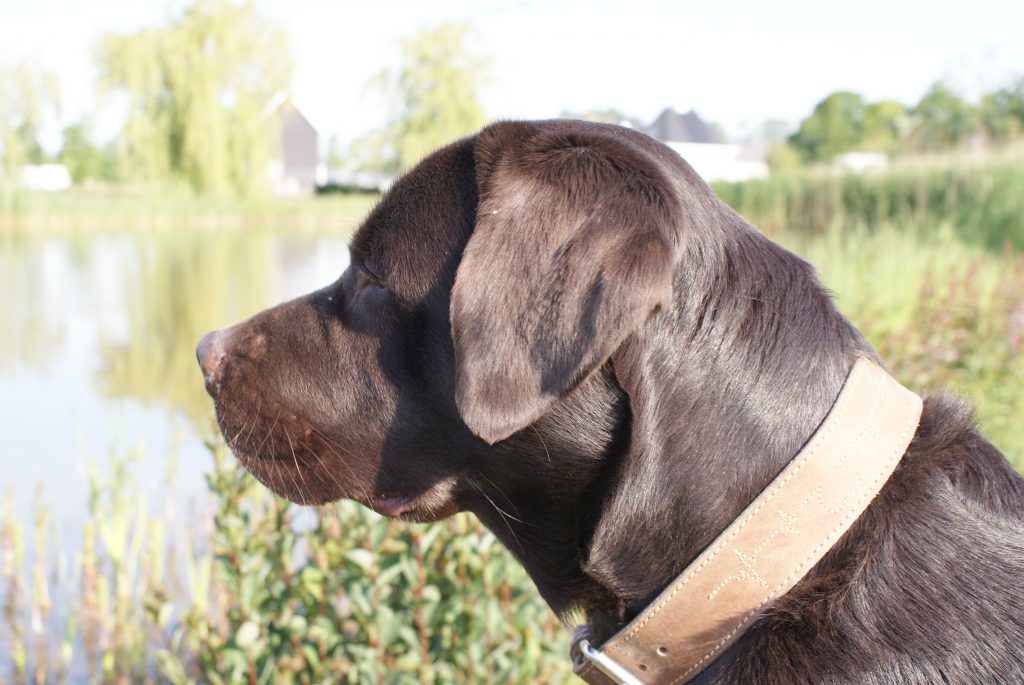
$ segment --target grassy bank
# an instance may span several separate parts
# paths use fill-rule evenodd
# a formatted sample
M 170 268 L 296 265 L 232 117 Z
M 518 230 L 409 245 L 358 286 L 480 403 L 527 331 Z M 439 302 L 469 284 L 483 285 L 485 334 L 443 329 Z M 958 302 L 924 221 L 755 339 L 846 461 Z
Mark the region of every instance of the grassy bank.
M 814 264 L 827 287 L 834 293 L 838 306 L 852 320 L 903 383 L 921 393 L 948 389 L 958 393 L 974 406 L 981 430 L 1020 470 L 1024 470 L 1024 432 L 1020 431 L 1024 403 L 1024 252 L 1009 250 L 995 252 L 964 241 L 955 227 L 946 223 L 927 231 L 918 226 L 887 225 L 869 229 L 844 229 L 836 224 L 819 237 L 789 232 L 776 238 Z
M 234 199 L 203 197 L 172 188 L 147 190 L 115 187 L 98 189 L 77 189 L 56 193 L 18 191 L 11 196 L 6 207 L 0 207 L 0 231 L 128 230 L 190 228 L 221 229 L 260 227 L 350 231 L 378 199 L 374 194 L 341 194 L 296 198 L 271 198 L 248 201 Z

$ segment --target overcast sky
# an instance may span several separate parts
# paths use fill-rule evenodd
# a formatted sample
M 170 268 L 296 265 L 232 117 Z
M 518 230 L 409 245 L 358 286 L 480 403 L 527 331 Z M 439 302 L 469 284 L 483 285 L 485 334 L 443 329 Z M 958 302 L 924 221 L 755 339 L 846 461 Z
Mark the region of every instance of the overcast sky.
M 465 21 L 473 28 L 473 50 L 491 60 L 490 76 L 482 94 L 485 108 L 492 118 L 557 116 L 562 111 L 615 108 L 649 122 L 665 107 L 692 108 L 733 135 L 773 117 L 796 123 L 824 96 L 837 89 L 855 90 L 871 99 L 892 98 L 912 105 L 934 81 L 945 77 L 970 97 L 1024 75 L 1024 2 L 1003 0 L 944 1 L 861 0 L 855 3 L 813 0 L 658 2 L 644 0 L 419 2 L 258 0 L 259 6 L 289 31 L 295 56 L 295 101 L 324 136 L 347 141 L 379 125 L 387 113 L 366 84 L 374 73 L 397 62 L 396 40 L 447 20 Z M 94 105 L 91 47 L 103 31 L 125 32 L 164 21 L 182 3 L 163 0 L 0 0 L 0 60 L 7 62 L 27 57 L 41 62 L 61 77 L 65 123 L 79 118 Z

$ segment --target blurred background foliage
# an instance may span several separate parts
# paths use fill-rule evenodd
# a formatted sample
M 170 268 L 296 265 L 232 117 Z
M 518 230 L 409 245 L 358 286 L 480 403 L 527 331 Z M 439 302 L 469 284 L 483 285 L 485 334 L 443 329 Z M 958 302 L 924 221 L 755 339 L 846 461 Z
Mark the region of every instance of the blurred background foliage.
M 313 511 L 274 498 L 236 466 L 221 444 L 213 441 L 204 497 L 186 508 L 170 494 L 176 455 L 111 446 L 107 460 L 86 473 L 87 507 L 79 536 L 64 546 L 45 489 L 29 498 L 24 482 L 9 490 L 0 519 L 0 683 L 569 683 L 568 637 L 517 564 L 477 522 L 464 514 L 432 526 L 400 525 L 346 502 Z M 99 339 L 92 383 L 105 398 L 127 398 L 185 416 L 198 436 L 216 434 L 191 350 L 200 334 L 273 303 L 275 263 L 301 270 L 325 239 L 342 241 L 377 198 L 371 193 L 281 199 L 271 197 L 262 169 L 274 154 L 281 124 L 274 112 L 289 96 L 292 67 L 287 37 L 250 3 L 198 0 L 187 4 L 163 26 L 102 37 L 94 48 L 101 100 L 121 102 L 127 116 L 115 140 L 97 144 L 90 119 L 64 127 L 61 150 L 50 154 L 41 143 L 42 130 L 60 111 L 54 76 L 32 62 L 0 66 L 0 289 L 12 294 L 0 325 L 0 373 L 46 368 L 61 348 L 82 335 L 34 301 L 58 250 L 68 253 L 73 268 L 108 275 L 116 254 L 120 324 Z M 905 384 L 925 392 L 950 386 L 975 402 L 980 427 L 1019 469 L 1024 465 L 1024 353 L 1024 78 L 967 100 L 940 80 L 916 103 L 873 101 L 848 90 L 829 94 L 792 130 L 776 121 L 764 124 L 771 177 L 713 186 L 718 195 L 760 229 L 813 263 L 841 306 Z M 399 173 L 435 147 L 480 128 L 488 119 L 477 94 L 488 76 L 489 58 L 472 51 L 469 26 L 444 23 L 402 41 L 397 68 L 379 73 L 371 89 L 389 101 L 393 115 L 377 130 L 332 153 L 335 163 L 354 172 Z M 46 162 L 63 162 L 77 184 L 61 194 L 27 191 L 16 184 L 19 168 Z M 837 171 L 831 161 L 850 151 L 886 153 L 888 168 L 857 174 Z M 166 464 L 167 498 L 149 497 L 137 480 L 147 464 Z M 580 116 L 617 124 L 624 114 L 600 109 Z M 26 498 L 33 501 L 27 517 L 17 511 Z
M 197 0 L 166 27 L 144 29 L 129 35 L 105 35 L 97 45 L 96 60 L 102 93 L 127 95 L 127 118 L 117 143 L 117 166 L 121 178 L 134 178 L 143 182 L 162 181 L 183 182 L 199 193 L 247 196 L 266 194 L 268 190 L 264 170 L 270 158 L 275 125 L 274 108 L 286 98 L 292 69 L 286 37 L 272 22 L 262 18 L 251 4 L 238 5 L 224 0 Z M 78 145 L 65 153 L 76 157 L 74 166 L 80 175 L 105 172 L 102 166 L 90 168 L 83 157 L 92 153 Z
M 836 91 L 818 103 L 811 114 L 801 121 L 797 130 L 780 145 L 794 149 L 803 163 L 828 162 L 838 154 L 851 151 L 894 153 L 898 155 L 914 155 L 946 151 L 960 147 L 974 148 L 997 147 L 1020 138 L 1024 130 L 1024 77 L 984 95 L 974 104 L 967 102 L 948 84 L 941 81 L 934 83 L 916 105 L 909 106 L 890 100 L 871 102 L 856 92 Z
M 449 23 L 424 31 L 413 38 L 401 41 L 401 65 L 396 71 L 381 71 L 373 80 L 373 87 L 389 101 L 394 117 L 387 125 L 356 140 L 344 155 L 336 155 L 342 166 L 357 170 L 370 170 L 394 174 L 409 168 L 434 149 L 477 130 L 487 123 L 488 119 L 479 101 L 478 91 L 487 73 L 488 61 L 472 54 L 467 44 L 468 26 Z

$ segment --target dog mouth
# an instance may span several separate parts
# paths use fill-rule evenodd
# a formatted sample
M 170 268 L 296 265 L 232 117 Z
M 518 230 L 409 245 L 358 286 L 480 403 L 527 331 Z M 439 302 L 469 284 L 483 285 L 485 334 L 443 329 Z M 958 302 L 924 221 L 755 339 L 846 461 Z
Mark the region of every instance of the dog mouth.
M 432 522 L 448 517 L 460 510 L 455 493 L 456 478 L 450 477 L 436 482 L 417 494 L 378 493 L 366 498 L 355 498 L 360 503 L 381 515 L 409 522 Z
M 416 500 L 413 496 L 377 496 L 369 498 L 365 504 L 371 509 L 379 514 L 390 517 L 398 517 L 404 514 L 417 511 Z

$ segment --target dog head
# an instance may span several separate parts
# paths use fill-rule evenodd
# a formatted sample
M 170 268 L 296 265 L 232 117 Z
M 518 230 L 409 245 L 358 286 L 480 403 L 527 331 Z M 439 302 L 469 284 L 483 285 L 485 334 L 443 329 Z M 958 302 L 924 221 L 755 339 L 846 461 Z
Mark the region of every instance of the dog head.
M 197 351 L 222 431 L 241 463 L 276 493 L 303 504 L 353 498 L 383 514 L 427 522 L 465 509 L 476 514 L 517 556 L 555 612 L 579 606 L 611 627 L 647 601 L 778 473 L 825 416 L 854 358 L 871 351 L 836 310 L 807 264 L 767 240 L 721 203 L 680 157 L 658 142 L 625 128 L 581 122 L 500 123 L 436 152 L 396 182 L 351 240 L 351 264 L 334 284 L 203 338 Z
M 584 384 L 584 395 L 607 394 L 612 380 L 595 372 L 638 326 L 670 301 L 679 209 L 658 147 L 645 137 L 619 128 L 575 122 L 501 123 L 434 153 L 400 179 L 365 220 L 351 242 L 351 265 L 334 284 L 205 337 L 196 349 L 222 432 L 239 460 L 271 490 L 297 502 L 316 503 L 351 497 L 385 514 L 431 520 L 465 507 L 462 494 L 479 464 L 509 451 L 509 438 L 549 416 L 541 428 L 571 423 L 580 429 L 547 436 L 535 426 L 536 438 L 606 443 L 611 439 L 608 422 L 620 420 L 613 400 L 576 402 L 569 398 Z

